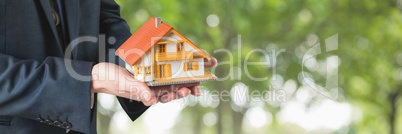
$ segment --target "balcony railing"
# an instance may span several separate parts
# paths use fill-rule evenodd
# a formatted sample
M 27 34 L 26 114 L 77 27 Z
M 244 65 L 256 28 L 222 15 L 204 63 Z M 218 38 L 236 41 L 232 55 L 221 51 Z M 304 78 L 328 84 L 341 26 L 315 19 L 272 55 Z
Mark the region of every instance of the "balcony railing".
M 163 53 L 156 53 L 155 55 L 155 59 L 157 62 L 162 61 L 173 61 L 189 59 L 193 59 L 193 52 L 167 52 Z

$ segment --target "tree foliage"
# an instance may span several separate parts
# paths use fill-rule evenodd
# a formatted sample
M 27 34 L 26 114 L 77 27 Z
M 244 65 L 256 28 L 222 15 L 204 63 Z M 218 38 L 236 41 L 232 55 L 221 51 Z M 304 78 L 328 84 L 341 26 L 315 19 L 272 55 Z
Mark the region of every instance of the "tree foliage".
M 361 112 L 361 119 L 353 120 L 347 127 L 350 133 L 402 133 L 402 129 L 395 127 L 401 125 L 401 111 L 402 81 L 402 37 L 402 5 L 400 0 L 385 0 L 381 1 L 367 0 L 284 0 L 279 1 L 271 0 L 202 0 L 188 1 L 172 0 L 168 1 L 158 0 L 115 0 L 121 5 L 122 17 L 126 19 L 134 33 L 150 16 L 158 16 L 177 29 L 195 43 L 222 62 L 229 61 L 234 64 L 219 64 L 214 73 L 219 77 L 229 77 L 224 80 L 216 82 L 209 82 L 204 85 L 210 90 L 229 91 L 236 82 L 241 82 L 248 86 L 249 91 L 260 91 L 269 90 L 273 74 L 279 74 L 283 81 L 290 80 L 298 81 L 299 86 L 304 85 L 299 77 L 302 67 L 301 63 L 303 54 L 315 44 L 320 43 L 323 47 L 326 38 L 338 34 L 338 50 L 315 57 L 319 61 L 325 61 L 328 56 L 338 55 L 340 61 L 339 72 L 339 83 L 340 97 L 335 101 L 348 102 Z M 206 108 L 198 105 L 186 108 L 183 115 L 193 123 L 193 133 L 242 133 L 242 118 L 245 111 L 248 107 L 235 111 L 231 108 L 232 102 L 221 102 L 217 108 Z M 281 110 L 281 105 L 273 105 L 267 104 L 263 107 L 273 114 L 274 120 L 272 126 L 267 126 L 265 132 L 291 132 L 282 129 L 297 128 L 294 126 L 278 126 L 274 115 Z M 211 111 L 218 113 L 218 124 L 213 127 L 204 126 L 201 121 L 202 115 Z M 326 79 L 315 70 L 308 70 L 317 83 L 324 83 Z M 212 15 L 217 15 L 219 23 L 215 28 L 208 23 L 208 18 Z M 268 61 L 270 65 L 247 65 L 246 61 L 255 62 Z M 284 53 L 273 57 L 271 52 L 286 49 Z M 257 81 L 249 77 L 249 75 L 260 78 L 268 77 L 267 80 Z M 215 50 L 224 49 L 231 51 L 232 56 Z M 264 51 L 269 54 L 268 58 L 262 53 L 252 51 L 257 49 Z M 275 72 L 270 58 L 276 58 Z M 238 51 L 238 45 L 239 37 L 241 37 L 241 52 Z M 311 100 L 312 103 L 323 100 L 316 98 Z M 325 46 L 320 49 L 325 52 Z M 292 93 L 287 96 L 293 98 Z

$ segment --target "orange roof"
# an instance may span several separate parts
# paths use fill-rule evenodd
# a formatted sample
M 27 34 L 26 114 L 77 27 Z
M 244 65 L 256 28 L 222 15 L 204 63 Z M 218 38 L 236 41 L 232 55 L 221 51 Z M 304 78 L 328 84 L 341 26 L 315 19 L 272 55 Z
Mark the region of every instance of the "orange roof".
M 156 18 L 152 17 L 143 25 L 127 40 L 116 50 L 116 54 L 118 55 L 128 63 L 132 65 L 136 63 L 147 51 L 172 29 L 172 27 L 167 24 L 162 22 L 158 27 L 155 27 L 155 19 Z

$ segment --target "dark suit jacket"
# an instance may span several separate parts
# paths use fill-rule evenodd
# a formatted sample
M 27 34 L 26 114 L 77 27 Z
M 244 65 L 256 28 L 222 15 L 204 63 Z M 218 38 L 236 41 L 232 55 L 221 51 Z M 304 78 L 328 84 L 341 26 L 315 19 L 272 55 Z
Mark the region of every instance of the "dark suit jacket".
M 96 133 L 96 109 L 90 110 L 90 81 L 83 81 L 73 78 L 68 72 L 65 65 L 65 61 L 70 61 L 63 58 L 65 53 L 64 49 L 66 44 L 61 44 L 58 37 L 57 32 L 51 12 L 51 7 L 48 0 L 0 0 L 0 134 L 16 133 L 43 134 L 47 133 L 58 134 L 65 133 L 67 128 L 73 131 L 85 133 Z M 113 45 L 106 45 L 106 49 L 117 48 L 121 44 L 131 35 L 128 25 L 120 16 L 119 6 L 112 0 L 65 0 L 64 6 L 65 6 L 68 34 L 68 42 L 83 36 L 97 37 L 101 33 L 105 33 L 107 37 L 113 36 L 117 40 Z M 98 62 L 98 56 L 99 40 L 98 43 L 88 42 L 81 42 L 72 52 L 72 58 L 71 63 L 73 68 L 79 75 L 90 76 L 92 66 Z M 119 98 L 119 102 L 132 120 L 138 118 L 147 108 L 142 103 Z

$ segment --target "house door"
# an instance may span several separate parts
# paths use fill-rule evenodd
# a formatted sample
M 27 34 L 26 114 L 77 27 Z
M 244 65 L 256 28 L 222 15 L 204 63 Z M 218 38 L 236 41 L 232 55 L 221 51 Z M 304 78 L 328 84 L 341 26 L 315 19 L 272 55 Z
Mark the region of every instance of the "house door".
M 160 44 L 159 47 L 159 53 L 165 53 L 166 51 L 166 44 Z
M 160 64 L 162 65 L 157 65 L 156 78 L 170 78 L 171 76 L 171 65 L 169 64 Z

